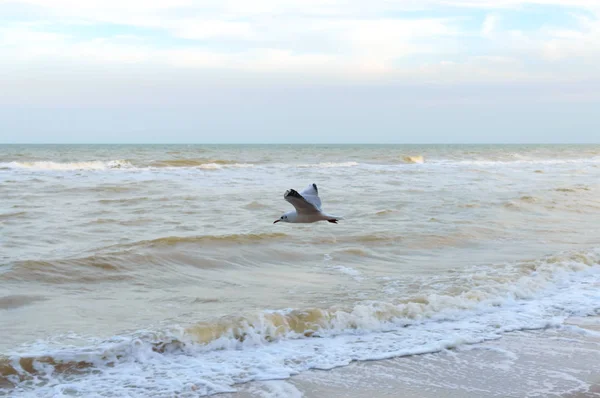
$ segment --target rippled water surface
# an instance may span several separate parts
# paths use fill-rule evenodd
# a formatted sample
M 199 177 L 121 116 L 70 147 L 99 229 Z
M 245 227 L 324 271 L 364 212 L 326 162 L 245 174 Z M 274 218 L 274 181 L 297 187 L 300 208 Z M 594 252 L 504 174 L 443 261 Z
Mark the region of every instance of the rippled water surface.
M 114 395 L 154 396 L 188 393 L 198 395 L 234 390 L 237 383 L 259 379 L 282 378 L 310 369 L 329 369 L 356 360 L 377 359 L 439 350 L 445 347 L 499 338 L 505 331 L 547 327 L 573 315 L 585 316 L 597 313 L 600 307 L 600 146 L 196 146 L 192 145 L 38 146 L 0 145 L 0 393 L 40 396 L 104 394 L 109 385 Z M 308 183 L 317 183 L 325 212 L 345 217 L 339 224 L 272 224 L 292 206 L 282 199 L 287 188 L 303 189 Z

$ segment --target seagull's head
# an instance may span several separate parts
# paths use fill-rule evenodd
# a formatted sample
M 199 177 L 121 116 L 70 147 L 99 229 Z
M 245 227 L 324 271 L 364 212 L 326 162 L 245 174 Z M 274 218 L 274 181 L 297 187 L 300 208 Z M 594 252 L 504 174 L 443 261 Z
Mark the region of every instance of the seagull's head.
M 274 224 L 278 222 L 287 222 L 291 223 L 295 222 L 297 215 L 298 214 L 294 211 L 292 211 L 282 215 L 280 218 L 274 221 Z

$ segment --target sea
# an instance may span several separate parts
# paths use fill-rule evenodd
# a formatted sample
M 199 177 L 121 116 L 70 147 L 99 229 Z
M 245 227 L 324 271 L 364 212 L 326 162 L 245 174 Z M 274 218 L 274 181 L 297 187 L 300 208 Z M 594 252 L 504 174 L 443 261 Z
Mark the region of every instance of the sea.
M 0 145 L 0 397 L 196 397 L 222 393 L 230 397 L 253 383 L 289 382 L 305 375 L 332 381 L 340 368 L 365 361 L 378 362 L 427 355 L 433 358 L 503 339 L 526 330 L 542 335 L 568 329 L 582 334 L 584 329 L 569 324 L 569 319 L 595 319 L 600 313 L 600 145 Z M 344 218 L 337 224 L 322 222 L 308 224 L 272 223 L 293 207 L 282 197 L 287 189 L 301 190 L 316 183 L 325 212 Z M 282 389 L 263 396 L 319 396 L 306 391 Z M 589 372 L 600 377 L 600 351 Z M 523 338 L 523 347 L 535 345 L 535 340 Z M 369 397 L 383 396 L 375 385 Z M 364 366 L 364 372 L 376 371 L 377 366 Z M 491 395 L 476 390 L 473 396 Z

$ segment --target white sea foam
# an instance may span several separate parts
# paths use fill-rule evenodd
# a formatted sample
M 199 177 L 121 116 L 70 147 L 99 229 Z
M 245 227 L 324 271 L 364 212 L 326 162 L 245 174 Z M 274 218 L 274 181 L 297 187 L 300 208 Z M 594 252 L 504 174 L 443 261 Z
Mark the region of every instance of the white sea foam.
M 333 269 L 340 272 L 341 273 L 351 276 L 358 280 L 362 279 L 360 278 L 361 272 L 353 268 L 339 265 L 340 266 L 335 266 L 331 268 Z
M 123 160 L 113 160 L 109 161 L 95 161 L 73 162 L 34 161 L 32 162 L 16 162 L 0 163 L 0 168 L 19 169 L 46 170 L 61 171 L 90 170 L 101 170 L 127 168 L 132 168 L 133 166 L 130 162 Z
M 301 164 L 297 165 L 297 167 L 304 168 L 341 168 L 358 166 L 360 164 L 357 162 L 352 161 L 350 162 L 326 162 L 315 164 Z
M 399 166 L 412 166 L 412 164 L 423 164 L 434 167 L 442 165 L 446 167 L 457 167 L 464 166 L 487 167 L 493 168 L 498 167 L 531 166 L 592 165 L 600 164 L 600 157 L 577 159 L 521 159 L 501 160 L 479 159 L 431 159 L 425 163 L 422 156 L 409 156 L 404 158 L 405 164 L 393 164 L 361 163 L 354 161 L 293 164 L 269 163 L 260 164 L 260 168 L 281 168 L 285 169 L 292 168 L 329 169 L 336 168 L 350 168 L 359 166 L 374 169 L 380 168 L 394 170 Z M 107 161 L 93 160 L 91 161 L 67 162 L 43 161 L 33 161 L 21 162 L 17 161 L 0 163 L 0 169 L 47 171 L 99 171 L 124 169 L 133 171 L 138 170 L 172 171 L 197 169 L 204 170 L 244 169 L 258 167 L 255 163 L 211 162 L 194 164 L 194 161 L 189 164 L 183 163 L 169 167 L 168 162 L 163 165 L 157 166 L 152 163 L 135 165 L 126 160 L 111 160 Z
M 214 170 L 242 168 L 251 168 L 255 165 L 246 163 L 231 163 L 227 164 L 215 163 L 207 163 L 195 165 L 183 166 L 166 166 L 156 167 L 151 165 L 137 167 L 125 160 L 113 160 L 109 161 L 95 161 L 73 162 L 34 161 L 30 162 L 10 162 L 0 163 L 0 169 L 5 169 L 43 171 L 97 171 L 126 169 L 131 171 L 150 170 L 162 171 L 167 170 L 173 171 L 191 169 Z
M 431 162 L 434 163 L 449 165 L 485 166 L 500 166 L 523 165 L 575 165 L 596 164 L 600 163 L 600 157 L 588 157 L 590 158 L 570 159 L 566 159 L 524 158 L 505 160 L 478 159 L 466 160 L 462 159 L 452 160 L 448 160 L 442 159 Z
M 228 168 L 251 168 L 255 166 L 252 164 L 239 163 L 225 164 L 210 163 L 206 163 L 201 165 L 192 167 L 192 168 L 196 167 L 200 169 L 204 169 L 213 170 Z
M 285 381 L 281 380 L 275 380 L 273 381 L 265 381 L 260 383 L 254 388 L 251 389 L 251 391 L 255 396 L 263 398 L 301 398 L 302 394 L 295 386 Z
M 34 361 L 35 383 L 26 379 L 18 384 L 14 395 L 43 397 L 64 394 L 99 396 L 103 394 L 137 396 L 166 396 L 178 394 L 196 394 L 205 395 L 234 390 L 235 384 L 256 380 L 282 379 L 309 369 L 328 369 L 346 365 L 355 360 L 371 360 L 434 352 L 448 348 L 499 338 L 508 331 L 560 326 L 567 317 L 596 314 L 600 300 L 598 285 L 600 281 L 600 249 L 590 252 L 554 256 L 537 262 L 517 265 L 502 271 L 503 276 L 518 274 L 518 279 L 492 278 L 470 290 L 456 296 L 430 295 L 425 301 L 396 303 L 368 302 L 358 304 L 350 310 L 330 310 L 309 329 L 321 338 L 309 338 L 291 327 L 286 332 L 284 324 L 273 322 L 290 316 L 294 311 L 265 311 L 254 319 L 247 318 L 232 329 L 202 344 L 198 343 L 199 336 L 193 329 L 175 329 L 161 333 L 142 332 L 99 343 L 90 343 L 88 348 L 53 349 L 39 345 L 13 354 L 12 366 L 23 376 L 28 376 L 17 360 L 26 356 L 51 357 L 56 362 L 78 363 L 82 361 L 93 364 L 94 371 L 72 372 L 54 372 L 55 368 L 43 360 Z M 472 274 L 484 273 L 487 269 L 473 270 Z M 18 376 L 8 376 L 17 382 Z

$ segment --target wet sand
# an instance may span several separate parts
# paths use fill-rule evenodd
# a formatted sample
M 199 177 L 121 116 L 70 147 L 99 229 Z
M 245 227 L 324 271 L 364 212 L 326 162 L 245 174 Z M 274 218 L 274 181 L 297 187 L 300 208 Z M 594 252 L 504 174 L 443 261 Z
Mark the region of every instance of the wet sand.
M 406 397 L 432 398 L 437 397 L 478 397 L 567 397 L 571 398 L 600 397 L 600 317 L 572 318 L 562 327 L 542 330 L 522 331 L 506 334 L 501 339 L 431 354 L 397 358 L 379 361 L 355 362 L 346 367 L 325 371 L 310 371 L 287 380 L 257 382 L 239 386 L 239 393 L 222 395 L 223 398 L 270 397 L 346 397 L 351 398 Z

